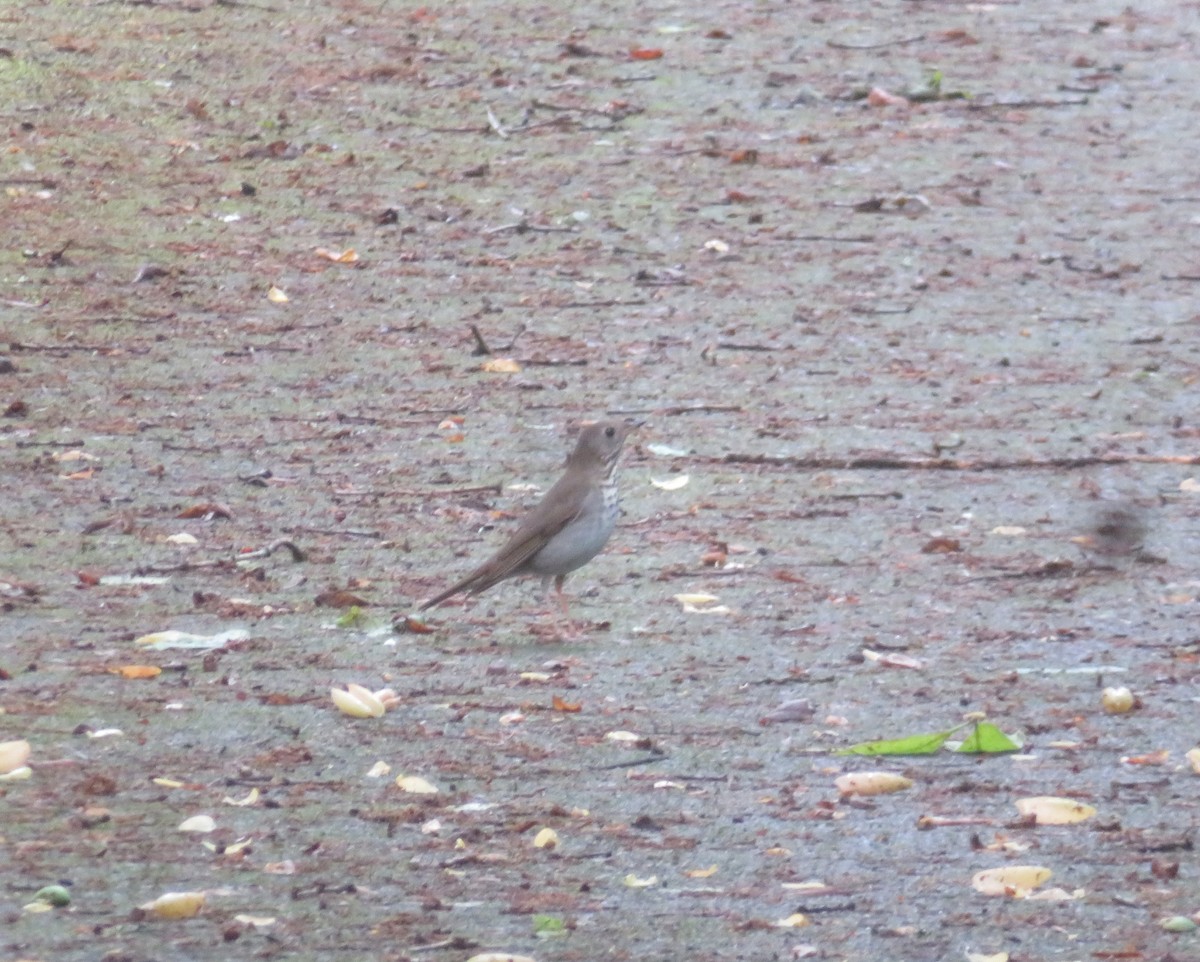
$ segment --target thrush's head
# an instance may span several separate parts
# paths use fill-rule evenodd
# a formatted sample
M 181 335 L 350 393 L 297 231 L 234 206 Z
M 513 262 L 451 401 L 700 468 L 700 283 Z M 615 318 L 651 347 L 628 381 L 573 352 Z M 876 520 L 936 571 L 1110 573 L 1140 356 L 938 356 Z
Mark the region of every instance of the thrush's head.
M 601 421 L 586 426 L 580 433 L 577 444 L 569 460 L 573 463 L 597 464 L 609 467 L 615 464 L 621 452 L 624 441 L 632 427 L 629 423 L 618 421 Z

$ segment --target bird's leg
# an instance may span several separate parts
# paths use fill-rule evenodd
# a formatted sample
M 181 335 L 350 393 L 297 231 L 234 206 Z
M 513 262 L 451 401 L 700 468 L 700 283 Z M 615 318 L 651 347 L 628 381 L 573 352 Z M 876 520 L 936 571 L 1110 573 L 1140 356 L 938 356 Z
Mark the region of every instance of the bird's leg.
M 555 578 L 555 591 L 562 615 L 564 620 L 570 623 L 569 612 L 569 597 L 563 592 L 563 587 L 565 580 L 565 575 L 557 575 Z
M 569 606 L 569 597 L 563 590 L 565 575 L 553 576 L 556 599 L 558 603 L 560 617 L 554 620 L 553 630 L 555 639 L 559 641 L 572 641 L 577 640 L 582 636 L 579 626 L 570 619 Z M 551 576 L 547 576 L 544 581 L 548 589 Z

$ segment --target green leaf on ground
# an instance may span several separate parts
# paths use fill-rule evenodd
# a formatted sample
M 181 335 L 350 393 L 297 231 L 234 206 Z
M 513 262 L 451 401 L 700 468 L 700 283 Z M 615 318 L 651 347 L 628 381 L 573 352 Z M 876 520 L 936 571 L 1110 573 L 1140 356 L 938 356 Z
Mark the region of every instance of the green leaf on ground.
M 1022 746 L 989 722 L 984 721 L 976 724 L 973 732 L 956 750 L 960 752 L 971 753 L 998 753 L 1018 751 Z
M 954 731 L 920 734 L 904 738 L 861 743 L 836 751 L 833 755 L 861 755 L 870 756 L 893 755 L 919 755 L 932 754 L 938 751 Z

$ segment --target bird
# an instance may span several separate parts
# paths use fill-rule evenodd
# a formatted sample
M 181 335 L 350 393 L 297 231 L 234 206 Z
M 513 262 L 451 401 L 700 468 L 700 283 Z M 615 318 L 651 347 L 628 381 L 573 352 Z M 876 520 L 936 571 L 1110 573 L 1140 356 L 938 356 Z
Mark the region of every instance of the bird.
M 1095 508 L 1081 535 L 1071 538 L 1087 555 L 1112 561 L 1119 559 L 1140 556 L 1148 533 L 1148 525 L 1145 512 L 1137 505 L 1128 501 L 1105 501 Z
M 580 432 L 574 449 L 566 461 L 564 473 L 534 508 L 523 519 L 510 539 L 491 557 L 459 581 L 419 605 L 418 611 L 425 611 L 462 592 L 477 596 L 505 579 L 522 575 L 541 576 L 544 591 L 553 580 L 564 616 L 568 613 L 562 586 L 567 575 L 590 561 L 602 550 L 612 534 L 619 512 L 617 469 L 625 438 L 635 425 L 624 421 L 605 420 L 586 425 Z

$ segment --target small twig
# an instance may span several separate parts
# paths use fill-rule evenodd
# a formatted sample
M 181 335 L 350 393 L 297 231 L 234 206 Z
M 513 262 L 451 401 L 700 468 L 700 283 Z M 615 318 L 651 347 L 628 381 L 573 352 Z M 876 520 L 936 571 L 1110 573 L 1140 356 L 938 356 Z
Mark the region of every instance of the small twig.
M 503 126 L 489 105 L 488 105 L 486 112 L 489 125 L 503 140 L 509 138 L 509 133 Z
M 474 948 L 479 944 L 473 940 L 462 936 L 455 936 L 438 942 L 422 945 L 410 946 L 405 950 L 409 953 L 414 954 L 425 952 L 439 951 L 446 949 L 466 950 Z
M 724 341 L 717 343 L 717 348 L 723 350 L 755 352 L 775 352 L 784 349 L 778 346 L 759 344 L 750 344 Z
M 907 305 L 896 307 L 874 307 L 867 305 L 860 305 L 850 308 L 855 313 L 874 316 L 883 315 L 900 315 L 910 313 L 913 309 L 913 305 Z
M 1081 106 L 1088 105 L 1090 101 L 1086 96 L 1077 99 L 1049 100 L 994 101 L 986 103 L 975 101 L 967 101 L 967 108 L 973 110 L 1050 108 Z
M 611 116 L 611 112 L 603 108 L 597 108 L 577 106 L 562 106 L 535 99 L 531 105 L 533 108 L 566 113 L 574 113 L 595 114 L 603 116 Z
M 882 49 L 894 46 L 905 45 L 920 42 L 926 39 L 925 35 L 917 35 L 896 40 L 870 44 L 853 44 L 836 41 L 827 41 L 827 46 L 835 49 L 858 50 L 869 50 Z
M 229 349 L 222 352 L 221 356 L 230 358 L 251 357 L 259 353 L 275 352 L 280 353 L 298 353 L 309 350 L 305 348 L 272 344 L 263 344 L 261 345 L 248 345 L 244 347 Z
M 698 413 L 741 413 L 743 410 L 742 406 L 734 405 L 701 404 L 686 406 L 676 406 L 663 409 L 659 409 L 654 412 L 663 416 L 677 416 Z
M 472 356 L 488 356 L 492 353 L 485 339 L 476 324 L 470 323 L 469 328 L 475 341 L 475 347 L 472 352 Z
M 641 306 L 649 303 L 643 299 L 626 300 L 612 299 L 614 300 L 584 302 L 580 301 L 573 302 L 557 305 L 557 309 L 577 309 L 604 308 L 622 306 Z
M 530 123 L 525 123 L 517 127 L 512 128 L 512 132 L 517 133 L 523 133 L 542 128 L 554 128 L 567 129 L 573 125 L 578 130 L 580 122 L 571 120 L 565 116 L 559 115 L 549 120 Z
M 822 242 L 845 243 L 874 243 L 876 238 L 872 235 L 863 235 L 843 237 L 828 235 L 800 235 L 784 238 L 788 240 L 799 241 Z
M 0 178 L 0 184 L 11 185 L 37 185 L 45 189 L 55 189 L 57 186 L 57 182 L 48 178 L 26 177 L 14 177 L 12 178 Z
M 1089 569 L 1079 568 L 1069 560 L 1052 559 L 1041 563 L 1033 567 L 1016 570 L 1009 570 L 993 573 L 969 576 L 967 580 L 973 582 L 1002 580 L 1000 581 L 1029 579 L 1046 580 L 1044 579 L 1083 575 Z
M 65 256 L 67 251 L 72 245 L 73 241 L 69 239 L 58 249 L 45 254 L 43 259 L 46 265 L 52 267 L 60 266 L 66 262 Z
M 349 529 L 325 529 L 310 527 L 299 527 L 292 530 L 306 533 L 333 536 L 370 539 L 380 539 L 382 536 L 381 532 Z
M 498 494 L 502 493 L 502 484 L 498 482 L 494 484 L 456 488 L 432 489 L 406 489 L 385 491 L 374 489 L 363 490 L 347 489 L 335 490 L 334 494 L 340 497 L 379 497 L 385 495 L 389 497 L 408 497 L 412 498 L 451 497 L 485 493 Z
M 485 229 L 482 233 L 487 236 L 511 230 L 521 234 L 528 232 L 539 233 L 577 233 L 577 229 L 570 227 L 549 227 L 529 224 L 526 220 L 498 226 L 493 228 Z
M 661 762 L 668 757 L 665 753 L 660 755 L 653 755 L 633 760 L 615 763 L 599 766 L 591 766 L 589 770 L 598 771 L 604 771 L 634 767 Z
M 308 559 L 306 553 L 288 539 L 278 539 L 269 545 L 252 552 L 240 553 L 233 557 L 182 562 L 178 564 L 162 566 L 152 565 L 140 567 L 134 570 L 135 575 L 176 573 L 186 571 L 213 568 L 233 568 L 243 561 L 265 558 L 281 548 L 288 548 L 294 561 L 302 562 Z
M 426 133 L 445 134 L 478 134 L 486 131 L 488 128 L 483 126 L 475 125 L 476 126 L 452 128 L 454 127 L 432 127 L 424 128 Z M 436 86 L 450 86 L 448 85 L 429 85 L 429 90 Z
M 1076 469 L 1107 465 L 1146 464 L 1200 465 L 1200 455 L 1170 455 L 1118 454 L 1038 459 L 1017 459 L 1011 460 L 989 459 L 972 460 L 941 458 L 907 458 L 892 456 L 868 456 L 844 458 L 828 457 L 794 457 L 741 453 L 731 453 L 712 459 L 715 463 L 734 464 L 749 464 L 807 470 L 891 470 L 914 471 L 960 471 L 969 472 L 1023 470 Z
M 288 549 L 294 562 L 302 562 L 308 559 L 306 553 L 290 540 L 281 538 L 262 548 L 252 552 L 240 553 L 234 560 L 240 562 L 246 560 L 254 560 L 267 557 L 282 548 Z
M 248 9 L 253 9 L 275 13 L 280 12 L 279 8 L 265 5 L 248 2 L 244 0 L 215 0 L 217 6 L 223 6 L 231 8 L 244 7 Z
M 127 353 L 146 353 L 135 348 L 126 348 L 118 344 L 103 345 L 95 344 L 32 344 L 17 342 L 11 342 L 8 349 L 14 353 L 23 351 L 36 352 L 48 352 L 65 351 L 101 353 L 115 351 L 123 351 Z
M 523 367 L 552 367 L 575 366 L 587 366 L 588 363 L 587 359 L 558 359 L 549 358 L 545 359 L 520 359 L 519 362 Z

